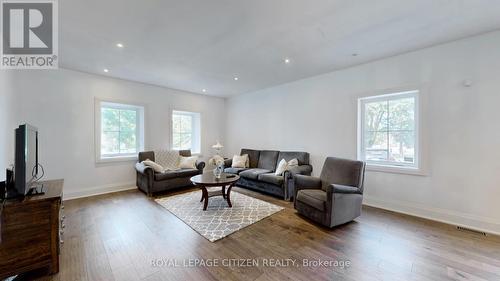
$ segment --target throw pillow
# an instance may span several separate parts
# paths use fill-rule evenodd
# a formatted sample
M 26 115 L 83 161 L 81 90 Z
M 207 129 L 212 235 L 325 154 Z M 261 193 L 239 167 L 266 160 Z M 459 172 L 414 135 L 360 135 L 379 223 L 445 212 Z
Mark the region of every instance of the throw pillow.
M 291 159 L 289 162 L 288 160 L 288 170 L 299 165 L 298 159 L 294 158 L 295 159 Z
M 241 155 L 243 156 L 235 155 L 233 157 L 232 166 L 230 167 L 235 168 L 248 168 L 248 164 L 249 162 L 248 158 L 248 154 Z
M 275 174 L 275 175 L 279 176 L 283 174 L 287 169 L 288 164 L 286 160 L 284 159 L 282 159 L 278 164 Z
M 146 161 L 142 161 L 143 164 L 147 166 L 152 168 L 155 172 L 159 173 L 163 173 L 165 169 L 160 165 L 148 159 L 144 160 Z
M 178 151 L 170 150 L 156 150 L 154 151 L 155 155 L 155 159 L 157 163 L 164 167 L 165 170 L 177 170 L 179 169 L 178 165 L 179 159 L 179 153 Z
M 196 169 L 196 164 L 197 158 L 196 156 L 188 157 L 184 157 L 180 156 L 179 161 L 179 168 L 184 169 Z
M 298 159 L 294 158 L 287 162 L 285 159 L 282 159 L 278 164 L 278 165 L 276 169 L 275 175 L 280 176 L 286 171 L 298 166 Z

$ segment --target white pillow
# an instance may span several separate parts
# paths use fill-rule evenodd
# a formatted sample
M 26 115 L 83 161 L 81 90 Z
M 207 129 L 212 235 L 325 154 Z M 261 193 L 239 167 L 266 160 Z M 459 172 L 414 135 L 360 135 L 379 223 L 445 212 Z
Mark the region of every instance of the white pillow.
M 148 159 L 144 160 L 146 161 L 142 161 L 143 164 L 152 168 L 155 172 L 162 173 L 163 173 L 165 169 L 160 165 Z
M 280 176 L 286 171 L 291 169 L 294 167 L 298 166 L 298 159 L 294 158 L 287 162 L 286 161 L 285 159 L 282 159 L 279 163 L 276 170 L 275 175 Z
M 288 165 L 287 170 L 288 170 L 294 167 L 298 166 L 299 162 L 298 163 L 298 159 L 294 158 L 295 159 L 290 159 L 292 160 L 288 161 Z
M 197 157 L 195 156 L 188 157 L 184 157 L 180 156 L 179 161 L 179 165 L 178 167 L 182 169 L 182 168 L 187 169 L 196 169 L 196 165 Z
M 249 159 L 248 158 L 248 154 L 241 155 L 243 156 L 235 155 L 233 157 L 232 166 L 230 167 L 235 168 L 248 168 Z
M 286 160 L 284 159 L 282 159 L 279 163 L 276 170 L 275 175 L 279 176 L 283 174 L 283 172 L 285 172 L 287 168 L 288 164 Z

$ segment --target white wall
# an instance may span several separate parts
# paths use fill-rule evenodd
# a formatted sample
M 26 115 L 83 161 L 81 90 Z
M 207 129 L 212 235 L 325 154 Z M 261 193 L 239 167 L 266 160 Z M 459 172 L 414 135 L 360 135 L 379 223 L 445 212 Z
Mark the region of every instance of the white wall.
M 310 78 L 232 98 L 226 102 L 227 117 L 226 140 L 228 154 L 237 153 L 241 147 L 262 149 L 301 150 L 310 152 L 315 176 L 319 173 L 326 156 L 356 158 L 357 122 L 357 99 L 362 96 L 379 94 L 380 90 L 389 89 L 420 88 L 426 100 L 424 107 L 427 127 L 425 132 L 426 156 L 429 167 L 427 176 L 416 176 L 375 172 L 367 172 L 365 203 L 448 222 L 465 225 L 493 232 L 500 233 L 500 163 L 500 80 L 498 76 L 500 65 L 500 32 L 495 32 L 446 44 Z M 463 79 L 470 79 L 474 84 L 468 88 L 462 85 Z
M 11 157 L 9 156 L 7 152 L 9 148 L 9 138 L 14 138 L 14 130 L 8 127 L 9 122 L 10 124 L 11 110 L 11 105 L 12 103 L 11 98 L 12 94 L 11 88 L 10 77 L 7 72 L 3 74 L 5 75 L 0 75 L 0 181 L 4 181 L 6 179 L 5 170 L 9 165 Z
M 65 178 L 65 198 L 80 196 L 135 186 L 135 177 L 134 162 L 95 164 L 94 141 L 94 98 L 144 104 L 146 129 L 145 136 L 145 149 L 169 148 L 170 113 L 172 109 L 200 112 L 202 125 L 202 155 L 206 158 L 212 154 L 211 147 L 217 139 L 224 141 L 224 99 L 193 94 L 185 92 L 120 80 L 62 69 L 56 71 L 21 71 L 13 72 L 7 77 L 5 72 L 0 72 L 1 82 L 7 81 L 10 86 L 6 92 L 13 95 L 11 120 L 6 124 L 7 130 L 2 130 L 1 142 L 7 141 L 9 151 L 2 151 L 2 155 L 6 154 L 9 161 L 13 163 L 13 129 L 22 123 L 29 123 L 39 128 L 40 138 L 40 162 L 44 165 L 47 179 Z M 3 170 L 6 163 L 0 163 Z

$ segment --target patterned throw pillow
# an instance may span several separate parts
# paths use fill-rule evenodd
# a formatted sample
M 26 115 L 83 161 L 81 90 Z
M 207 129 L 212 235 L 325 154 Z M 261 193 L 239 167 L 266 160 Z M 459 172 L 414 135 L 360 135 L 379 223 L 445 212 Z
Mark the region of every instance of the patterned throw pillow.
M 179 168 L 179 153 L 178 151 L 168 150 L 156 150 L 154 151 L 155 155 L 155 162 L 162 166 L 166 170 L 178 170 Z
M 241 155 L 243 156 L 235 155 L 233 157 L 232 166 L 230 167 L 235 168 L 248 168 L 249 159 L 248 154 Z

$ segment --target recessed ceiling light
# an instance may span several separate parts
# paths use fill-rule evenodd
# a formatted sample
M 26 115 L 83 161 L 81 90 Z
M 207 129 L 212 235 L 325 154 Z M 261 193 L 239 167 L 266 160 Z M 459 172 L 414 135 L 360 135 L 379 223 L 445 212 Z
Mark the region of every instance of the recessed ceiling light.
M 206 89 L 202 89 L 202 91 L 204 94 L 207 90 Z
M 121 43 L 118 43 L 115 45 L 119 48 L 123 48 L 125 46 Z
M 105 68 L 103 71 L 106 73 L 110 72 L 109 71 L 109 69 Z
M 288 64 L 292 61 L 288 58 L 285 58 L 284 60 L 285 64 Z
M 237 81 L 240 79 L 238 77 L 234 77 L 234 80 Z
M 359 55 L 357 53 L 353 53 L 352 56 L 355 57 Z

